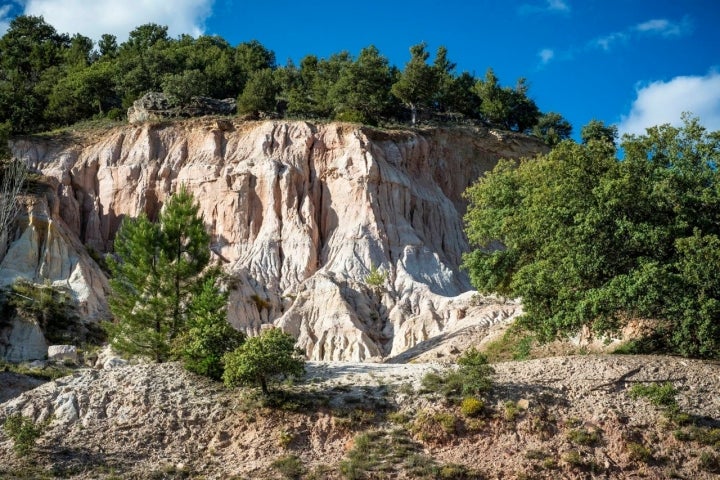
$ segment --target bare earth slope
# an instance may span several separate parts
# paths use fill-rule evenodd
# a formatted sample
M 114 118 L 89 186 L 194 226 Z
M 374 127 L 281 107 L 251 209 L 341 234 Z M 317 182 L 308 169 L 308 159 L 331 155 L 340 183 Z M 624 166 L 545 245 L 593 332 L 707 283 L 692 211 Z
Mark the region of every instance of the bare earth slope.
M 457 323 L 472 317 L 485 325 L 517 315 L 518 308 L 478 309 L 472 302 L 468 277 L 458 269 L 462 253 L 469 249 L 461 227 L 465 204 L 461 192 L 500 159 L 532 156 L 547 149 L 538 139 L 475 127 L 434 128 L 412 131 L 385 131 L 347 124 L 315 124 L 297 121 L 244 122 L 204 118 L 180 122 L 118 127 L 101 133 L 76 133 L 63 137 L 19 139 L 13 143 L 14 152 L 50 179 L 50 191 L 29 207 L 29 215 L 21 219 L 10 251 L 0 263 L 0 285 L 24 277 L 41 283 L 46 280 L 72 289 L 86 319 L 107 317 L 107 282 L 88 254 L 111 251 L 114 236 L 123 218 L 145 213 L 154 219 L 165 200 L 184 183 L 195 196 L 213 239 L 212 249 L 234 279 L 228 321 L 247 333 L 257 333 L 263 325 L 273 323 L 294 334 L 311 359 L 367 361 L 395 356 L 423 341 L 456 328 Z M 382 287 L 372 288 L 364 280 L 374 266 L 387 275 Z
M 298 394 L 275 407 L 262 406 L 249 394 L 230 390 L 184 372 L 177 364 L 140 365 L 102 371 L 84 371 L 37 388 L 0 405 L 0 420 L 16 411 L 40 421 L 53 418 L 39 445 L 34 472 L 51 471 L 66 478 L 254 478 L 282 478 L 273 461 L 292 455 L 297 456 L 309 478 L 366 478 L 348 476 L 348 464 L 363 433 L 372 435 L 385 451 L 361 453 L 364 459 L 379 459 L 380 466 L 364 465 L 370 478 L 434 478 L 427 465 L 472 475 L 441 478 L 711 478 L 720 454 L 720 371 L 718 364 L 667 357 L 595 356 L 590 355 L 496 364 L 495 385 L 479 418 L 465 417 L 458 408 L 420 390 L 420 378 L 426 373 L 443 369 L 437 364 L 311 363 L 303 384 L 290 388 Z M 639 382 L 669 381 L 679 390 L 678 405 L 701 428 L 678 425 L 645 399 L 630 399 L 627 389 Z M 21 470 L 23 461 L 14 457 L 9 439 L 0 433 L 0 476 Z

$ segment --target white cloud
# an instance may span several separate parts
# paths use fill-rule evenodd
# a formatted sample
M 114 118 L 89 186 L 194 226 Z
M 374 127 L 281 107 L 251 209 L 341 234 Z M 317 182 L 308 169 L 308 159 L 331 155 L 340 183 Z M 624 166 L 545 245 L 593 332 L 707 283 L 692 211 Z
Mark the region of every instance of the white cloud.
M 605 51 L 609 51 L 618 43 L 623 42 L 627 42 L 641 35 L 658 35 L 666 38 L 682 36 L 688 34 L 692 31 L 692 23 L 689 17 L 685 16 L 680 22 L 675 22 L 665 19 L 652 19 L 627 28 L 623 31 L 613 32 L 593 40 L 588 44 L 592 47 L 599 48 Z
M 569 13 L 571 9 L 570 6 L 566 0 L 546 0 L 545 2 L 537 4 L 523 4 L 518 7 L 517 12 L 523 15 L 541 13 Z
M 645 133 L 645 129 L 652 126 L 668 123 L 676 126 L 681 124 L 681 114 L 687 111 L 700 118 L 701 124 L 711 131 L 720 130 L 720 73 L 714 71 L 705 76 L 678 76 L 667 82 L 658 81 L 637 89 L 637 96 L 628 115 L 622 116 L 619 128 L 620 134 L 640 134 Z
M 570 12 L 570 7 L 566 1 L 562 0 L 547 0 L 548 9 L 552 11 L 565 12 Z
M 538 54 L 538 55 L 541 59 L 542 64 L 546 64 L 551 60 L 552 60 L 555 55 L 555 54 L 554 50 L 546 48 L 547 49 L 542 49 Z
M 4 35 L 8 29 L 15 12 L 13 12 L 14 8 L 13 4 L 15 4 L 15 9 L 22 8 L 22 0 L 10 0 L 8 1 L 4 1 L 5 5 L 0 6 L 0 36 Z
M 672 22 L 666 19 L 652 19 L 634 26 L 638 32 L 647 33 L 658 34 L 665 37 L 681 36 L 688 33 L 692 30 L 692 24 L 689 17 L 685 16 L 681 22 Z
M 615 32 L 596 39 L 591 42 L 592 45 L 600 48 L 605 51 L 609 51 L 614 44 L 618 42 L 627 41 L 628 39 L 628 35 L 622 32 Z
M 94 0 L 90 2 L 86 0 L 26 0 L 24 13 L 30 15 L 43 16 L 46 22 L 54 26 L 58 32 L 71 34 L 80 33 L 97 41 L 103 33 L 115 34 L 120 42 L 127 39 L 129 32 L 138 26 L 149 23 L 167 25 L 171 36 L 176 36 L 184 33 L 196 36 L 204 32 L 205 20 L 211 15 L 213 0 Z

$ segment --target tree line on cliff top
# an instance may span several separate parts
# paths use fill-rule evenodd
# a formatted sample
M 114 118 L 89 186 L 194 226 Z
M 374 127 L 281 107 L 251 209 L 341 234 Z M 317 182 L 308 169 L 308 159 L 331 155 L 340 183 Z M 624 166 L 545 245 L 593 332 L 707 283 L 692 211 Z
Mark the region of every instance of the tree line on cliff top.
M 561 115 L 554 113 L 543 114 L 528 94 L 528 83 L 521 77 L 514 87 L 502 86 L 491 68 L 481 79 L 467 72 L 458 73 L 445 47 L 438 47 L 432 63 L 425 43 L 410 47 L 410 59 L 402 70 L 393 65 L 373 46 L 365 47 L 356 58 L 346 51 L 323 58 L 307 54 L 297 66 L 290 61 L 284 66 L 277 66 L 274 53 L 256 41 L 243 42 L 234 47 L 219 36 L 189 36 L 169 37 L 167 27 L 154 24 L 142 25 L 130 32 L 128 40 L 119 44 L 113 35 L 104 34 L 96 44 L 86 36 L 61 34 L 40 17 L 20 16 L 13 19 L 8 30 L 0 40 L 0 123 L 6 122 L 14 134 L 31 133 L 68 125 L 86 119 L 104 117 L 123 118 L 128 107 L 147 91 L 164 91 L 178 106 L 187 103 L 192 97 L 237 98 L 239 113 L 270 113 L 292 117 L 331 119 L 375 124 L 389 122 L 416 122 L 426 119 L 479 121 L 505 129 L 535 134 L 552 144 L 570 136 L 571 126 Z

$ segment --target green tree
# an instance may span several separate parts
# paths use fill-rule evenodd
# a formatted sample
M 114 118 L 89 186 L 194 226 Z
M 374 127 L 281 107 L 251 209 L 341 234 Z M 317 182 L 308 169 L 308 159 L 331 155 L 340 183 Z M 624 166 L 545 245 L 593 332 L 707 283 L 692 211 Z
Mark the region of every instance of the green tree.
M 241 385 L 259 385 L 264 395 L 269 395 L 268 383 L 281 375 L 298 377 L 304 375 L 304 361 L 302 355 L 295 347 L 295 339 L 290 335 L 276 328 L 263 331 L 258 337 L 248 338 L 242 346 L 224 357 L 225 369 L 223 376 L 224 383 L 229 387 L 233 387 Z
M 475 86 L 475 90 L 481 101 L 480 111 L 485 120 L 491 124 L 510 130 L 525 132 L 537 124 L 540 112 L 534 101 L 527 96 L 528 86 L 524 78 L 518 79 L 515 88 L 503 87 L 499 84 L 499 80 L 492 69 L 488 69 L 483 80 L 478 80 Z
M 207 85 L 207 77 L 197 68 L 192 70 L 185 70 L 180 73 L 170 74 L 166 74 L 162 82 L 162 87 L 163 91 L 168 97 L 171 102 L 178 105 L 185 105 L 189 103 L 192 97 L 199 96 L 204 96 L 208 94 Z
M 98 43 L 98 47 L 100 55 L 105 58 L 113 58 L 117 55 L 118 51 L 118 47 L 117 40 L 116 36 L 109 34 L 103 34 L 100 39 Z
M 178 338 L 176 350 L 183 361 L 185 368 L 192 372 L 218 380 L 222 379 L 224 368 L 223 355 L 231 352 L 241 346 L 245 338 L 243 334 L 232 327 L 227 320 L 227 293 L 218 289 L 216 275 L 209 275 L 203 283 L 202 288 L 192 300 L 189 309 L 186 328 Z
M 569 138 L 572 132 L 572 125 L 563 117 L 559 113 L 549 112 L 544 114 L 538 119 L 538 123 L 533 127 L 532 132 L 533 135 L 543 140 L 547 145 L 552 147 Z
M 658 333 L 668 349 L 684 354 L 708 357 L 718 356 L 717 278 L 712 267 L 692 272 L 703 262 L 713 262 L 713 248 L 720 230 L 720 192 L 716 165 L 720 159 L 720 134 L 707 134 L 697 121 L 687 119 L 685 126 L 679 129 L 666 125 L 649 129 L 646 136 L 626 137 L 623 146 L 625 158 L 620 162 L 611 143 L 591 141 L 586 146 L 564 141 L 547 155 L 519 163 L 504 161 L 466 192 L 471 204 L 465 219 L 469 238 L 477 248 L 463 258 L 474 286 L 483 291 L 523 297 L 525 312 L 520 322 L 544 339 L 573 334 L 586 326 L 601 335 L 618 331 L 629 319 L 640 317 L 658 319 Z
M 379 117 L 384 115 L 390 104 L 390 87 L 392 83 L 392 78 L 387 59 L 381 55 L 378 49 L 372 45 L 361 51 L 356 61 L 348 64 L 340 70 L 339 78 L 331 88 L 329 92 L 336 118 L 352 120 L 359 120 L 363 122 L 376 124 Z
M 658 341 L 665 348 L 684 355 L 719 357 L 720 311 L 717 307 L 720 293 L 716 250 L 720 233 L 720 194 L 717 165 L 720 160 L 720 133 L 707 133 L 696 120 L 687 118 L 682 129 L 666 125 L 649 129 L 646 135 L 624 138 L 624 160 L 618 161 L 612 143 L 591 141 L 584 145 L 564 141 L 547 155 L 519 163 L 504 161 L 466 192 L 471 203 L 466 218 L 468 238 L 478 248 L 465 256 L 464 263 L 476 288 L 523 298 L 525 313 L 520 322 L 546 340 L 575 333 L 586 326 L 597 334 L 616 333 L 630 318 L 656 318 Z
M 237 109 L 238 113 L 250 113 L 257 115 L 261 112 L 275 112 L 277 102 L 276 97 L 279 90 L 275 82 L 272 70 L 268 69 L 264 69 L 252 73 L 244 89 L 237 102 Z
M 604 122 L 599 120 L 593 119 L 581 128 L 581 141 L 585 144 L 592 140 L 599 140 L 606 141 L 614 145 L 615 145 L 618 138 L 618 128 L 614 125 L 606 126 Z
M 42 17 L 26 16 L 18 16 L 11 21 L 9 28 L 0 41 L 0 119 L 10 121 L 13 133 L 25 133 L 40 130 L 47 126 L 44 115 L 47 104 L 47 94 L 52 88 L 59 73 L 59 67 L 64 61 L 64 53 L 70 45 L 70 40 L 67 35 L 59 35 L 53 27 L 45 22 Z
M 192 196 L 184 186 L 167 202 L 155 224 L 143 215 L 136 219 L 125 219 L 115 238 L 115 258 L 108 261 L 112 276 L 110 282 L 113 292 L 109 302 L 116 322 L 107 327 L 111 341 L 118 350 L 133 354 L 151 355 L 158 361 L 168 360 L 170 353 L 170 347 L 174 338 L 184 330 L 192 302 L 204 280 L 203 271 L 209 262 L 209 237 Z
M 426 50 L 426 43 L 421 43 L 410 48 L 411 55 L 411 59 L 405 66 L 405 68 L 397 82 L 392 85 L 391 92 L 405 104 L 411 110 L 411 122 L 414 126 L 417 122 L 418 111 L 425 109 L 431 106 L 437 90 L 438 84 L 438 72 L 436 68 L 427 64 L 429 54 Z

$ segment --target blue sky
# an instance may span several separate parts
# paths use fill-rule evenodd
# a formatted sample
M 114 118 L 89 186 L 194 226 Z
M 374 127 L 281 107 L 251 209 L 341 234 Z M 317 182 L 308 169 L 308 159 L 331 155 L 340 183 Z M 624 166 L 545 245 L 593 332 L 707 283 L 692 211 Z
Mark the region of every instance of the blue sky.
M 531 95 L 543 111 L 557 111 L 571 121 L 577 131 L 592 118 L 619 125 L 622 132 L 638 133 L 652 124 L 678 121 L 682 111 L 693 111 L 710 130 L 720 130 L 720 1 L 716 0 L 584 0 L 467 1 L 444 0 L 329 2 L 210 0 L 0 0 L 0 32 L 14 15 L 22 13 L 41 15 L 61 32 L 80 33 L 96 39 L 103 33 L 114 33 L 122 41 L 133 27 L 150 21 L 170 26 L 170 34 L 218 34 L 233 44 L 256 39 L 275 52 L 279 65 L 311 53 L 324 57 L 345 49 L 355 56 L 364 47 L 373 44 L 395 65 L 402 66 L 408 60 L 410 45 L 426 41 L 431 52 L 441 45 L 446 46 L 459 72 L 468 71 L 481 77 L 489 66 L 493 68 L 503 84 L 513 85 L 519 76 L 529 79 Z

